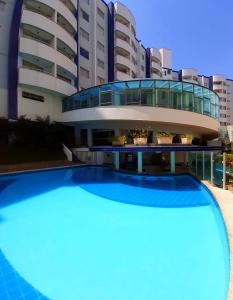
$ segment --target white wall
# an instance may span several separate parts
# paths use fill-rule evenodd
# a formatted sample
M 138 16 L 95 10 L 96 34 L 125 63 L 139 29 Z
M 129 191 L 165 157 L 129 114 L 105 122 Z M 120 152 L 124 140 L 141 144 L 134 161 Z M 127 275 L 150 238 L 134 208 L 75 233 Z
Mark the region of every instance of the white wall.
M 216 135 L 218 131 L 219 125 L 218 121 L 210 117 L 196 113 L 187 111 L 156 107 L 148 107 L 132 106 L 118 107 L 111 106 L 107 107 L 99 107 L 75 110 L 63 113 L 63 122 L 82 122 L 87 124 L 94 121 L 96 125 L 101 121 L 105 120 L 108 124 L 108 126 L 113 126 L 113 123 L 118 121 L 120 125 L 124 121 L 136 122 L 134 123 L 143 122 L 144 125 L 148 122 L 154 123 L 158 127 L 160 123 L 161 130 L 164 131 L 167 127 L 172 129 L 175 125 L 181 127 L 185 130 L 190 129 L 194 130 L 202 134 L 212 134 Z
M 0 117 L 7 117 L 8 113 L 8 108 L 7 99 L 8 95 L 7 91 L 8 79 L 8 55 L 9 39 L 10 29 L 13 11 L 15 3 L 15 0 L 9 0 L 4 4 L 5 3 L 0 3 Z
M 35 119 L 37 117 L 35 116 L 46 117 L 49 115 L 51 119 L 57 121 L 61 121 L 62 117 L 62 98 L 51 94 L 50 92 L 46 93 L 45 91 L 41 89 L 31 88 L 27 86 L 20 86 L 18 89 L 18 116 L 26 115 L 27 118 Z M 28 92 L 34 94 L 42 96 L 44 96 L 45 100 L 44 102 L 41 102 L 25 98 L 22 97 L 22 91 Z
M 227 81 L 228 89 L 228 99 L 230 102 L 229 101 L 230 115 L 230 125 L 233 125 L 233 80 L 227 80 L 226 83 Z
M 161 48 L 160 50 L 159 48 L 160 55 L 161 53 L 162 61 L 162 66 L 163 68 L 172 69 L 172 51 L 169 49 L 165 48 Z
M 89 79 L 84 77 L 80 73 L 79 80 L 79 88 L 87 88 L 99 84 L 98 77 L 101 77 L 106 83 L 108 80 L 108 9 L 106 5 L 100 0 L 93 1 L 89 1 L 89 6 L 85 0 L 80 0 L 79 3 L 79 33 L 79 46 L 83 48 L 89 52 L 89 59 L 85 58 L 79 54 L 79 66 L 89 71 Z M 80 31 L 80 27 L 84 30 L 89 33 L 89 41 L 87 41 L 81 36 Z M 83 19 L 82 16 L 81 10 L 85 11 L 89 16 L 89 22 Z M 104 52 L 103 52 L 97 48 L 97 41 L 104 45 Z M 99 59 L 104 62 L 104 69 L 103 69 L 97 65 L 97 60 Z M 98 7 L 104 14 L 104 18 L 101 18 L 97 13 Z M 98 25 L 100 25 L 104 30 L 103 35 Z

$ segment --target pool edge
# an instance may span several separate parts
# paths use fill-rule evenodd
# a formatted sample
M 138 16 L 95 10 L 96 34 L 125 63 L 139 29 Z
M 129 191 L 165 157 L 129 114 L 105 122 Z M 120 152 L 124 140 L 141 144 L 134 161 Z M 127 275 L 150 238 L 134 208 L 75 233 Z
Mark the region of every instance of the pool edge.
M 202 180 L 203 185 L 208 189 L 215 199 L 220 209 L 222 216 L 224 220 L 227 232 L 229 245 L 230 255 L 230 275 L 227 300 L 233 300 L 233 195 L 230 191 L 219 188 L 211 185 L 208 181 L 204 180 Z

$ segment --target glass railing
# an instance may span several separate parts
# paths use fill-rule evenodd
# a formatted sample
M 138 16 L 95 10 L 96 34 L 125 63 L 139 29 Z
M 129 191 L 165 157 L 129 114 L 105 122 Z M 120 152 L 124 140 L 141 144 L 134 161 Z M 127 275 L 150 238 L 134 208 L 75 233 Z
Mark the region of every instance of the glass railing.
M 145 80 L 120 81 L 106 84 L 94 87 L 84 90 L 64 99 L 63 102 L 63 112 L 79 109 L 110 105 L 114 106 L 127 105 L 135 105 L 170 108 L 194 112 L 212 117 L 212 118 L 219 119 L 219 98 L 216 93 L 206 88 L 196 84 L 177 81 L 159 80 Z

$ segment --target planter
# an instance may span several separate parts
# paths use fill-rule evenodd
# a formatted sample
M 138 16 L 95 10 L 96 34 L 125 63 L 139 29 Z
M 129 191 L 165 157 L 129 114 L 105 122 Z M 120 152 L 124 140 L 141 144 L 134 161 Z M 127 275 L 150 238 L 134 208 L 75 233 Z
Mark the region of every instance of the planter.
M 181 138 L 181 143 L 184 144 L 192 144 L 192 138 Z
M 167 137 L 157 137 L 157 140 L 158 144 L 172 144 L 173 138 L 173 136 L 169 136 Z
M 124 142 L 120 141 L 112 141 L 112 146 L 123 146 L 124 144 Z
M 147 145 L 147 138 L 134 138 L 133 140 L 135 145 Z

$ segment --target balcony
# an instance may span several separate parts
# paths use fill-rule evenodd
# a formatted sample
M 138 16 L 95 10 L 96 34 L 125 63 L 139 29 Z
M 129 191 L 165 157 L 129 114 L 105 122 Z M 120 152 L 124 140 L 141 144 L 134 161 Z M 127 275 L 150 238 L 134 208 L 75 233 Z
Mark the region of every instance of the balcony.
M 22 37 L 33 40 L 40 43 L 44 44 L 50 47 L 53 47 L 54 45 L 54 36 L 48 32 L 34 26 L 23 24 L 22 27 Z M 21 43 L 23 40 L 22 38 Z
M 131 32 L 129 27 L 128 26 L 117 21 L 116 20 L 115 26 L 115 30 L 120 32 L 124 32 L 127 36 L 131 37 L 133 36 Z
M 76 56 L 74 51 L 67 45 L 62 41 L 59 39 L 57 39 L 57 51 L 61 52 L 64 55 L 72 61 L 74 62 L 75 56 Z
M 36 28 L 45 31 L 43 32 L 48 32 L 48 28 L 49 29 L 49 33 L 54 36 L 57 37 L 65 43 L 76 53 L 77 53 L 77 45 L 75 39 L 64 29 L 56 23 L 49 19 L 41 15 L 31 11 L 25 10 L 23 10 L 23 12 L 21 22 L 22 26 L 26 25 L 30 25 L 36 27 Z
M 55 20 L 55 10 L 49 6 L 41 2 L 34 0 L 28 0 L 24 1 L 24 9 L 25 9 L 32 12 L 39 14 L 53 21 Z
M 33 87 L 44 89 L 59 95 L 66 96 L 72 95 L 73 93 L 77 92 L 77 89 L 73 86 L 65 81 L 55 77 L 48 73 L 46 73 L 42 71 L 31 69 L 28 67 L 24 67 L 19 69 L 19 84 L 32 86 Z
M 65 17 L 59 13 L 57 15 L 57 24 L 60 26 L 73 37 L 74 37 L 74 36 L 76 32 L 75 28 L 73 28 L 73 26 L 69 23 L 70 22 L 65 19 L 67 18 L 63 18 Z
M 117 53 L 118 51 L 117 55 L 119 53 L 123 53 L 124 56 L 129 56 L 131 51 L 132 51 L 131 45 L 126 41 L 119 38 L 116 38 L 116 42 L 115 42 Z M 125 50 L 127 52 L 122 51 Z M 123 50 L 121 50 L 122 48 Z
M 73 2 L 69 0 L 60 0 L 65 6 L 66 7 L 68 8 L 70 12 L 72 12 L 73 15 L 75 15 L 77 10 L 77 6 L 75 6 Z
M 20 40 L 20 51 L 21 57 L 25 57 L 25 54 L 33 60 L 33 58 L 35 58 L 37 62 L 38 60 L 43 59 L 46 61 L 61 65 L 64 69 L 66 69 L 75 76 L 77 76 L 77 65 L 68 58 L 61 53 L 59 52 L 55 49 L 45 44 L 39 43 L 35 40 L 29 39 L 31 38 L 21 37 Z
M 118 55 L 115 56 L 115 59 L 116 65 L 121 65 L 128 69 L 134 69 L 135 67 L 134 68 L 132 61 L 131 63 L 130 58 L 125 57 L 118 54 Z
M 125 81 L 132 79 L 132 77 L 130 75 L 119 70 L 117 70 L 116 73 L 116 80 L 120 80 Z

